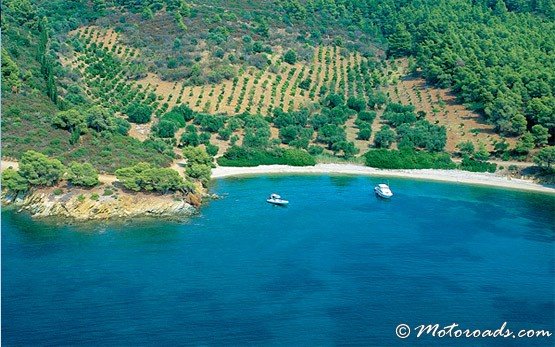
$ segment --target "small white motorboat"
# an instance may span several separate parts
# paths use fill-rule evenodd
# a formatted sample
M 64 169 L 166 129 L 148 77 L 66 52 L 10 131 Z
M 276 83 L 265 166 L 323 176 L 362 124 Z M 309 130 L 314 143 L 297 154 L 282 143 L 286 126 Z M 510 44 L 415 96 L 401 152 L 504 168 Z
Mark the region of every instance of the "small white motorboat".
M 267 200 L 266 200 L 267 202 L 275 205 L 284 206 L 288 204 L 289 202 L 289 201 L 282 199 L 280 195 L 276 194 L 271 194 Z
M 374 189 L 375 193 L 379 196 L 387 199 L 392 197 L 394 195 L 393 194 L 388 185 L 381 183 L 383 184 L 378 184 Z

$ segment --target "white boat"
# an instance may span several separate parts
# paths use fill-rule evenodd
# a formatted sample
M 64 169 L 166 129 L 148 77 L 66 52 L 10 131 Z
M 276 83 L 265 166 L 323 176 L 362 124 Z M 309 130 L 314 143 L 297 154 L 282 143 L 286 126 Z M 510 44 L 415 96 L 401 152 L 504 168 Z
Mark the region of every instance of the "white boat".
M 289 202 L 289 201 L 282 199 L 280 195 L 276 194 L 271 194 L 267 200 L 265 200 L 269 203 L 276 205 L 284 206 L 288 204 Z
M 378 184 L 374 189 L 375 193 L 379 196 L 383 198 L 390 198 L 394 195 L 393 194 L 388 185 L 381 183 L 383 184 Z

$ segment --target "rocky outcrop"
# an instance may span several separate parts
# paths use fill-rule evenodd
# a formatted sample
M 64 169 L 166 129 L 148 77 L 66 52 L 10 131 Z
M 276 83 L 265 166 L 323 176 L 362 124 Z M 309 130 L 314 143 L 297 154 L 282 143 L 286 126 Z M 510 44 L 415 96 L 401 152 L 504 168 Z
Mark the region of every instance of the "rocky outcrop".
M 52 189 L 37 189 L 23 194 L 5 193 L 2 197 L 3 204 L 13 205 L 21 210 L 28 211 L 33 217 L 44 217 L 49 216 L 64 217 L 79 220 L 95 220 L 152 216 L 153 217 L 167 217 L 176 218 L 190 216 L 198 211 L 195 206 L 202 197 L 194 195 L 193 201 L 190 195 L 186 197 L 174 195 L 168 195 L 122 192 L 106 196 L 87 190 L 73 189 L 63 192 L 57 191 L 55 195 Z

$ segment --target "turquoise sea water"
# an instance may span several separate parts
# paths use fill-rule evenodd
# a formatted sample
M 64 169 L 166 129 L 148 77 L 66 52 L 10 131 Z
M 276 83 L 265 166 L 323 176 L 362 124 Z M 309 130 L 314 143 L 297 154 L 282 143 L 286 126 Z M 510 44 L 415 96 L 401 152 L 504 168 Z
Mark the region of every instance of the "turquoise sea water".
M 396 179 L 388 180 L 396 196 L 390 201 L 378 199 L 371 192 L 379 178 L 334 176 L 272 176 L 219 180 L 212 189 L 225 198 L 209 203 L 198 216 L 185 223 L 161 221 L 70 226 L 34 221 L 24 214 L 4 211 L 2 215 L 2 345 L 285 345 L 501 345 L 554 345 L 555 338 L 519 339 L 476 339 L 416 338 L 414 332 L 404 341 L 395 336 L 395 327 L 402 322 L 412 327 L 422 324 L 458 325 L 471 329 L 498 329 L 504 321 L 511 330 L 545 329 L 555 333 L 555 200 L 553 196 L 471 186 Z M 267 204 L 264 198 L 275 191 L 292 201 L 286 209 Z

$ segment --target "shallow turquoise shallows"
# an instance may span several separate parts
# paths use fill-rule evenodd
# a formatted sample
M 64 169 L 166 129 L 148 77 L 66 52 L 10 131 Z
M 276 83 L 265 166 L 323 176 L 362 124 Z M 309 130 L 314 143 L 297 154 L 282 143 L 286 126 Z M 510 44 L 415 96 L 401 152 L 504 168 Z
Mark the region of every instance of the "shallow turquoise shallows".
M 160 221 L 69 226 L 31 220 L 28 216 L 4 210 L 2 218 L 2 345 L 208 345 L 468 345 L 555 345 L 555 337 L 531 339 L 478 339 L 416 338 L 415 327 L 421 324 L 459 325 L 465 329 L 497 329 L 505 322 L 510 330 L 544 329 L 555 332 L 555 196 L 462 185 L 395 179 L 388 180 L 395 195 L 390 201 L 377 198 L 372 191 L 379 178 L 334 176 L 269 176 L 219 180 L 212 189 L 224 199 L 210 202 L 198 216 L 185 223 Z M 273 206 L 264 201 L 270 193 L 278 193 L 291 202 L 288 207 Z M 395 328 L 403 322 L 413 329 L 405 341 L 396 337 Z

